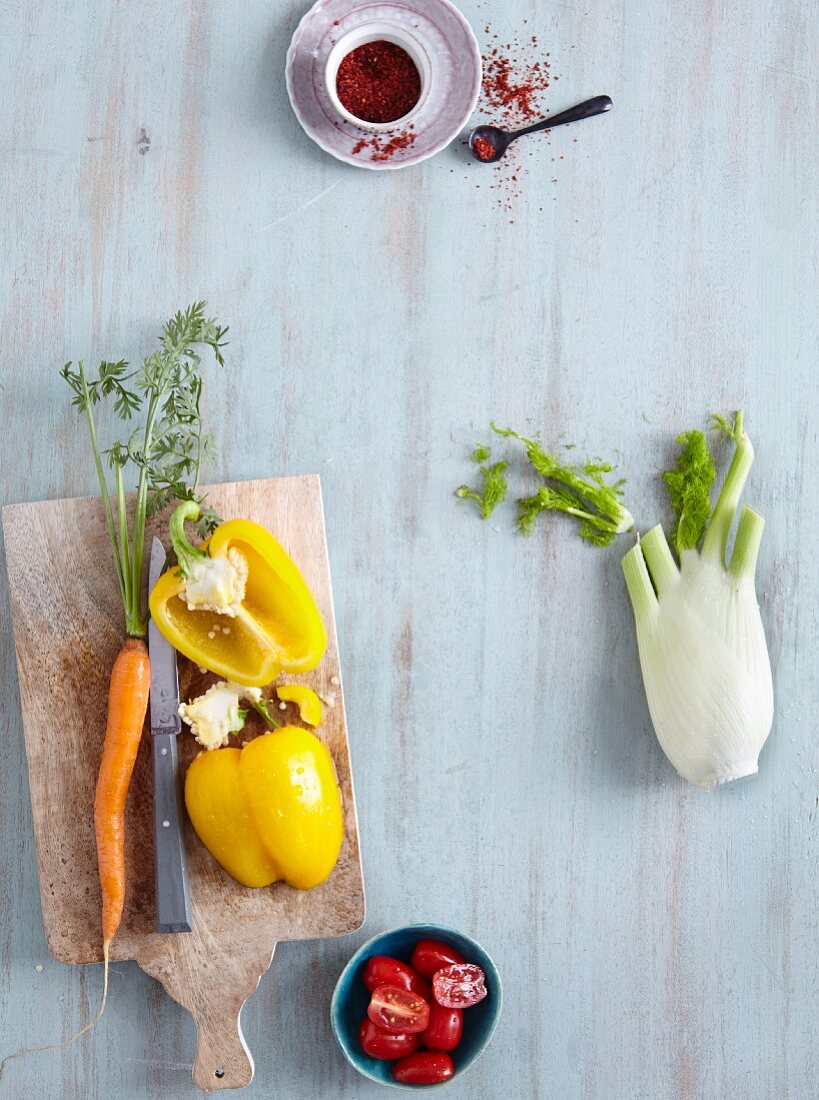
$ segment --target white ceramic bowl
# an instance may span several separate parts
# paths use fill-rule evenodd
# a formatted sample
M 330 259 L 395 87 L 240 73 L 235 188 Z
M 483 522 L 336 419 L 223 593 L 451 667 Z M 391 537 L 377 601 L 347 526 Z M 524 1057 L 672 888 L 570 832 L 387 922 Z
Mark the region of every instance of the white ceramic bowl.
M 393 170 L 413 165 L 439 152 L 463 131 L 475 108 L 481 84 L 481 57 L 477 41 L 466 19 L 449 0 L 317 0 L 296 28 L 287 54 L 286 79 L 291 105 L 306 134 L 329 154 L 346 163 L 373 170 Z M 422 79 L 421 99 L 406 117 L 387 124 L 368 124 L 349 115 L 339 104 L 334 82 L 341 58 L 359 43 L 383 37 L 406 49 L 417 65 Z
M 334 107 L 343 118 L 364 130 L 375 132 L 386 132 L 407 126 L 421 111 L 431 91 L 433 76 L 432 63 L 424 43 L 409 28 L 396 23 L 381 21 L 373 21 L 362 25 L 344 34 L 332 48 L 328 56 L 325 71 L 327 94 Z M 343 58 L 359 47 L 376 41 L 387 41 L 401 48 L 409 55 L 420 75 L 421 87 L 419 98 L 414 107 L 407 114 L 389 122 L 377 123 L 360 119 L 347 110 L 339 99 L 336 86 L 338 70 Z

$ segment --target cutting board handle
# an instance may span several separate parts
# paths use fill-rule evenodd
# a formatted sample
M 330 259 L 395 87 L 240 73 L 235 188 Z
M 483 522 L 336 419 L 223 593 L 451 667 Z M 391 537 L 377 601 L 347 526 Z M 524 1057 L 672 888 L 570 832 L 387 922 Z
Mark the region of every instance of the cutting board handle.
M 195 1085 L 200 1089 L 208 1092 L 217 1090 L 242 1088 L 251 1083 L 254 1073 L 254 1063 L 242 1033 L 240 1019 L 242 1005 L 232 1007 L 226 1004 L 196 1020 L 198 1036 L 198 1046 L 192 1075 Z

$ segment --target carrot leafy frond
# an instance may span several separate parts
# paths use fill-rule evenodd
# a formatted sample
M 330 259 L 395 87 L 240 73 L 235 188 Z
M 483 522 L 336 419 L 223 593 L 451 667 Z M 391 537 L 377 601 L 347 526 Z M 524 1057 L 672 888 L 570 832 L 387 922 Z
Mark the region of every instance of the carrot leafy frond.
M 205 315 L 205 302 L 196 302 L 165 322 L 157 350 L 131 371 L 127 360 L 102 361 L 95 376 L 89 375 L 82 361 L 66 363 L 60 373 L 73 392 L 73 403 L 86 417 L 125 614 L 127 633 L 143 638 L 148 620 L 142 611 L 141 581 L 147 516 L 176 500 L 201 500 L 197 495 L 202 463 L 213 455 L 213 440 L 203 430 L 201 411 L 201 348 L 209 349 L 220 366 L 227 328 Z M 94 411 L 103 400 L 110 400 L 116 417 L 124 423 L 141 416 L 141 423 L 125 438 L 102 450 L 98 442 Z M 125 507 L 124 470 L 134 468 L 137 474 L 135 511 L 130 533 Z M 115 473 L 117 515 L 111 503 L 103 460 L 104 454 Z

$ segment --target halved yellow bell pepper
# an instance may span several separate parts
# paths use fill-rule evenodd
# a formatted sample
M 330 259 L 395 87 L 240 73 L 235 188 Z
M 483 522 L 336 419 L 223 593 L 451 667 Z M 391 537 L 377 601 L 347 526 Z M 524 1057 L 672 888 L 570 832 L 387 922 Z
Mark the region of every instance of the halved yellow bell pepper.
M 223 522 L 199 549 L 190 544 L 184 534 L 184 522 L 198 518 L 199 506 L 190 500 L 177 507 L 171 520 L 171 537 L 179 564 L 162 575 L 150 594 L 150 612 L 159 630 L 177 650 L 204 668 L 240 685 L 260 687 L 270 682 L 283 671 L 302 672 L 315 668 L 325 652 L 327 637 L 322 617 L 303 577 L 280 543 L 264 527 L 243 518 Z M 218 573 L 217 583 L 207 588 L 225 601 L 224 613 L 187 604 L 189 578 L 205 576 Z M 237 562 L 241 567 L 235 579 L 230 576 Z M 237 591 L 230 591 L 233 578 Z
M 342 805 L 331 756 L 326 746 L 309 730 L 289 726 L 253 739 L 241 749 L 223 748 L 200 754 L 190 765 L 185 776 L 185 803 L 193 827 L 204 845 L 221 866 L 244 886 L 261 887 L 282 879 L 293 887 L 307 891 L 327 879 L 337 861 L 343 839 Z

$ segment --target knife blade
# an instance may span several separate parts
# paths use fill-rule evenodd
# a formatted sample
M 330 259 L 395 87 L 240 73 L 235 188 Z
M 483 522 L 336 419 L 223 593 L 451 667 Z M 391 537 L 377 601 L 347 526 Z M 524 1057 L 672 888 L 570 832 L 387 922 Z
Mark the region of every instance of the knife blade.
M 156 926 L 158 932 L 188 932 L 192 930 L 187 861 L 182 824 L 184 812 L 179 775 L 177 737 L 181 728 L 176 650 L 162 636 L 152 619 L 148 627 L 148 641 L 151 666 L 150 705 L 153 754 L 154 826 L 156 862 Z M 152 543 L 149 572 L 149 586 L 151 590 L 163 572 L 166 560 L 166 552 L 160 540 L 155 536 Z

